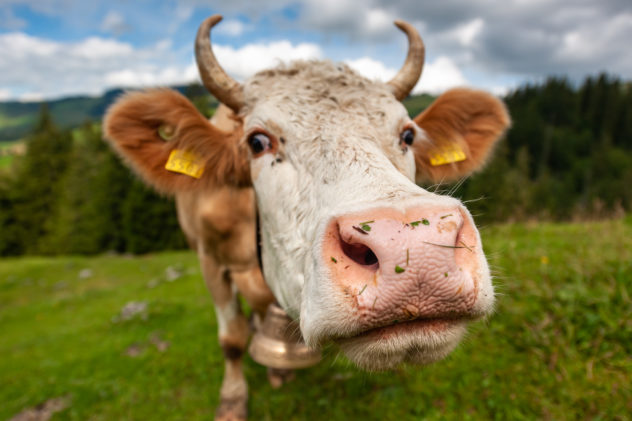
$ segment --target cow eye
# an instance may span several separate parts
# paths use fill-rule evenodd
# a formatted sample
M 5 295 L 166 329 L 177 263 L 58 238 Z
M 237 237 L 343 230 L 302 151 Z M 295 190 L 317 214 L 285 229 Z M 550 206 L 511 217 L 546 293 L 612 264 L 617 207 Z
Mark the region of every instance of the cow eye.
M 271 149 L 272 143 L 270 139 L 266 134 L 259 132 L 253 134 L 248 138 L 248 142 L 253 154 L 255 156 L 260 154 L 270 149 Z
M 410 146 L 413 142 L 415 137 L 414 129 L 408 128 L 401 132 L 400 136 L 400 140 L 405 143 L 405 144 Z

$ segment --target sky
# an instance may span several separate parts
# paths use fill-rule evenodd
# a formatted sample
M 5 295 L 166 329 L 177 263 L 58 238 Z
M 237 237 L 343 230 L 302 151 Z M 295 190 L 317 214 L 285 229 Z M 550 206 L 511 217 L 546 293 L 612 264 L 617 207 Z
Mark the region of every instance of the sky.
M 275 0 L 257 1 L 235 0 L 189 0 L 173 1 L 137 0 L 0 0 L 0 100 L 31 101 L 77 95 L 98 95 L 111 88 L 129 88 L 186 84 L 198 80 L 193 51 L 194 38 L 200 23 L 208 16 L 218 13 L 225 17 L 212 31 L 214 51 L 224 69 L 236 79 L 243 80 L 260 70 L 294 59 L 327 59 L 344 62 L 371 79 L 389 80 L 403 64 L 407 49 L 406 37 L 392 24 L 395 19 L 407 20 L 417 28 L 426 44 L 426 62 L 422 76 L 413 92 L 438 94 L 454 86 L 478 87 L 501 95 L 525 83 L 538 82 L 551 75 L 566 76 L 575 82 L 604 71 L 624 79 L 632 79 L 632 0 Z

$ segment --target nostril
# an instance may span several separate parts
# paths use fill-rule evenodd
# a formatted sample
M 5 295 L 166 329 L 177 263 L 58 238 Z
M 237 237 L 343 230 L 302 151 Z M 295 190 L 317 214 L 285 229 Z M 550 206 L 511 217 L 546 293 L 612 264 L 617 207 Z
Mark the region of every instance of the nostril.
M 371 249 L 367 247 L 364 258 L 366 266 L 367 265 L 372 265 L 378 263 L 378 261 L 377 257 Z
M 361 244 L 352 244 L 348 243 L 341 239 L 341 248 L 345 255 L 355 262 L 361 265 L 366 266 L 371 266 L 377 264 L 378 262 L 377 256 L 375 254 L 368 246 Z

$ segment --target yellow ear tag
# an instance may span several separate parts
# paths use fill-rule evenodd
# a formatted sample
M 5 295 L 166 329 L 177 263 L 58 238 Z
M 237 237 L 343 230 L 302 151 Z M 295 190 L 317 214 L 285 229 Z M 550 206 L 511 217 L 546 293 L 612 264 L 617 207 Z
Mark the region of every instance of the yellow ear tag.
M 465 153 L 458 143 L 454 142 L 433 150 L 429 153 L 430 161 L 431 166 L 437 166 L 466 160 L 467 158 Z
M 167 162 L 164 168 L 170 171 L 187 175 L 196 178 L 200 178 L 203 173 L 204 167 L 204 163 L 200 156 L 193 153 L 177 149 L 173 149 L 170 154 Z

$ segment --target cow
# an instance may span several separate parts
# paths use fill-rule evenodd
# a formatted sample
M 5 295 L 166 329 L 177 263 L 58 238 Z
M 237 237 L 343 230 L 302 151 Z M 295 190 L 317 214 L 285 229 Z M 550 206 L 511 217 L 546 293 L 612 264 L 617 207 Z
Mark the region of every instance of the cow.
M 336 343 L 351 361 L 365 370 L 387 370 L 402 363 L 427 364 L 447 356 L 463 336 L 468 322 L 488 316 L 493 310 L 494 292 L 480 237 L 469 212 L 459 200 L 428 191 L 419 185 L 462 179 L 482 167 L 511 122 L 504 104 L 491 94 L 466 88 L 451 89 L 437 98 L 427 109 L 411 119 L 401 101 L 407 97 L 421 76 L 426 46 L 413 26 L 400 20 L 394 23 L 408 36 L 409 48 L 405 63 L 391 81 L 384 82 L 365 79 L 346 65 L 323 61 L 297 61 L 259 72 L 242 84 L 229 77 L 213 55 L 210 31 L 222 18 L 215 14 L 201 23 L 195 43 L 196 59 L 204 87 L 222 103 L 210 121 L 203 117 L 185 97 L 170 89 L 152 89 L 124 94 L 107 112 L 104 122 L 105 137 L 132 169 L 157 191 L 174 196 L 180 225 L 191 247 L 197 251 L 204 278 L 213 299 L 219 327 L 219 341 L 226 360 L 216 420 L 247 418 L 247 385 L 241 365 L 250 330 L 236 295 L 240 292 L 256 314 L 263 316 L 269 304 L 276 301 L 297 324 L 306 343 L 314 349 L 328 343 Z M 285 379 L 271 371 L 270 380 L 279 383 Z

